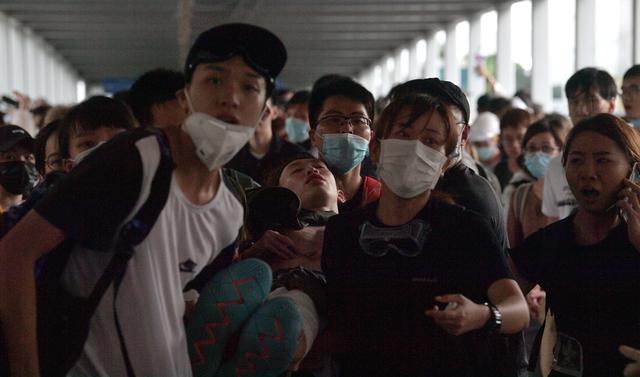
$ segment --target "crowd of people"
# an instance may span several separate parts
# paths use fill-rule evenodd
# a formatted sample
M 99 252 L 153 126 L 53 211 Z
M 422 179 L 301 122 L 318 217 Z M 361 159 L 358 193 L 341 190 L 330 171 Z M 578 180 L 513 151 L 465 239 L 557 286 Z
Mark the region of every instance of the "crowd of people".
M 287 63 L 287 48 L 276 35 L 261 27 L 239 23 L 216 26 L 197 36 L 181 72 L 159 68 L 143 73 L 122 97 L 93 96 L 73 106 L 50 106 L 20 93 L 6 125 L 0 126 L 0 376 L 427 376 L 640 376 L 640 130 L 640 65 L 628 69 L 619 89 L 610 74 L 594 67 L 579 69 L 565 83 L 569 117 L 544 113 L 524 90 L 507 97 L 484 68 L 477 71 L 488 79 L 490 93 L 479 97 L 474 120 L 464 91 L 455 84 L 435 78 L 416 79 L 396 85 L 385 98 L 376 100 L 368 89 L 350 78 L 336 73 L 318 78 L 309 91 L 276 89 L 276 79 Z M 624 117 L 613 116 L 619 95 L 624 105 Z

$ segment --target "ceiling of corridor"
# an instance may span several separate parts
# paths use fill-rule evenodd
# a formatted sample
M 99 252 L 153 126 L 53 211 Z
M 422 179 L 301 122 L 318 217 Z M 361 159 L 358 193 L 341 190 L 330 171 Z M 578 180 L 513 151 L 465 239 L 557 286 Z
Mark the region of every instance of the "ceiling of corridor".
M 178 31 L 184 4 L 190 4 L 192 36 L 213 25 L 231 21 L 249 22 L 263 26 L 273 31 L 282 38 L 289 52 L 289 60 L 281 77 L 288 87 L 300 88 L 310 85 L 316 77 L 328 73 L 355 74 L 377 59 L 424 33 L 443 28 L 447 24 L 491 8 L 504 1 L 472 0 L 196 0 L 0 0 L 0 10 L 17 19 L 47 41 L 89 82 L 99 82 L 107 78 L 134 78 L 146 70 L 157 67 L 181 68 Z

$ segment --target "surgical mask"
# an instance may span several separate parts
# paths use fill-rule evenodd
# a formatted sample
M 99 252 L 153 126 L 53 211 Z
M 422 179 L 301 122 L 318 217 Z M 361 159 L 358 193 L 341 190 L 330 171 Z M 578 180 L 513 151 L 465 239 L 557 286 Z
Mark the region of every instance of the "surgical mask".
M 73 160 L 73 164 L 74 168 L 76 166 L 90 154 L 102 145 L 105 144 L 105 141 L 101 141 L 93 147 L 83 151 L 77 154 L 76 156 Z
M 628 122 L 630 124 L 635 128 L 636 128 L 640 127 L 640 118 L 637 118 L 633 119 L 629 119 Z
M 484 161 L 488 160 L 493 157 L 496 153 L 496 149 L 495 146 L 489 146 L 487 147 L 480 147 L 476 148 L 477 153 L 480 161 Z
M 537 152 L 535 153 L 526 155 L 524 164 L 527 169 L 534 177 L 538 179 L 544 177 L 547 170 L 550 162 L 553 157 L 547 153 L 541 152 Z
M 189 135 L 196 149 L 196 154 L 206 167 L 211 171 L 222 166 L 231 160 L 249 140 L 253 135 L 256 127 L 234 125 L 223 121 L 207 114 L 200 112 L 195 112 L 192 107 L 188 94 L 185 92 L 186 97 L 191 113 L 186 119 L 183 125 L 182 130 Z
M 446 156 L 416 140 L 385 139 L 381 141 L 381 151 L 378 172 L 380 177 L 393 193 L 402 198 L 409 199 L 434 188 L 440 176 L 443 166 L 447 160 Z
M 357 135 L 346 133 L 330 134 L 320 135 L 323 141 L 322 152 L 322 156 L 330 168 L 338 175 L 343 175 L 350 171 L 360 164 L 367 154 L 369 141 Z
M 35 185 L 39 177 L 37 170 L 34 164 L 22 161 L 9 161 L 0 163 L 0 186 L 1 186 L 10 193 L 14 195 L 28 195 Z
M 292 117 L 288 117 L 285 122 L 285 130 L 288 136 L 288 140 L 293 143 L 300 143 L 305 141 L 309 139 L 308 130 L 308 126 L 306 122 L 297 118 Z

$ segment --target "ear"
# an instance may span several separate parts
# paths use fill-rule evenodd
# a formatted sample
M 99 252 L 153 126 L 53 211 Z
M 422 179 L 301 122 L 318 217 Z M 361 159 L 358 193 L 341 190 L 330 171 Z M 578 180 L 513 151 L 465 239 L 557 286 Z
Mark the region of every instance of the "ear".
M 68 159 L 67 158 L 63 159 L 63 170 L 67 173 L 69 173 L 72 169 L 74 166 L 74 162 L 72 159 Z
M 338 198 L 338 204 L 344 204 L 346 201 L 346 196 L 343 190 L 338 189 L 338 195 L 337 200 Z
M 263 122 L 271 118 L 274 114 L 274 109 L 272 105 L 270 105 L 269 101 L 266 101 L 265 103 L 265 107 L 263 115 L 261 121 Z
M 311 141 L 312 145 L 320 150 L 321 148 L 321 143 L 316 140 L 316 130 L 311 128 L 308 129 L 309 138 Z
M 468 141 L 470 130 L 470 126 L 468 125 L 464 125 L 462 129 L 461 146 L 463 148 L 465 148 Z
M 374 137 L 376 136 L 372 134 L 372 137 L 369 146 L 370 157 L 373 162 L 377 163 L 379 162 L 380 148 L 380 141 Z
M 189 108 L 185 92 L 188 89 L 185 85 L 185 87 L 177 91 L 176 92 L 176 97 L 181 108 L 187 113 L 189 112 Z

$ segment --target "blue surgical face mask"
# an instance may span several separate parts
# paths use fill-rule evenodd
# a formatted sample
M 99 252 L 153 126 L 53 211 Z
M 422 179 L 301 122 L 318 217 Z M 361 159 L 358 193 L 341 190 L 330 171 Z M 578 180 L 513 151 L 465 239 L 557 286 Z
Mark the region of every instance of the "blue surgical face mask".
M 633 119 L 629 119 L 628 122 L 630 124 L 635 128 L 639 128 L 640 126 L 640 118 L 637 118 Z
M 288 117 L 285 122 L 285 130 L 288 136 L 288 140 L 293 143 L 300 143 L 305 141 L 309 139 L 308 130 L 308 124 L 302 120 L 292 117 Z
M 528 171 L 537 179 L 544 177 L 549 165 L 549 163 L 554 157 L 543 152 L 537 152 L 535 153 L 526 155 L 524 164 Z
M 346 133 L 330 134 L 321 135 L 323 141 L 322 152 L 322 157 L 331 169 L 338 175 L 344 175 L 360 164 L 368 152 L 368 146 L 369 142 L 365 139 L 357 135 Z
M 484 161 L 488 160 L 493 157 L 496 153 L 496 149 L 495 146 L 490 146 L 486 147 L 480 147 L 476 148 L 477 153 L 480 160 L 480 161 Z

